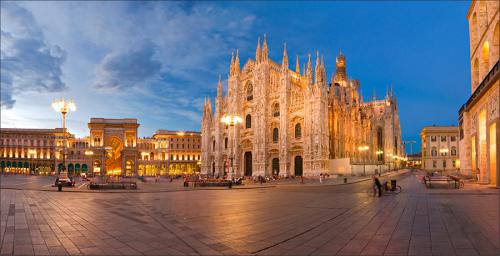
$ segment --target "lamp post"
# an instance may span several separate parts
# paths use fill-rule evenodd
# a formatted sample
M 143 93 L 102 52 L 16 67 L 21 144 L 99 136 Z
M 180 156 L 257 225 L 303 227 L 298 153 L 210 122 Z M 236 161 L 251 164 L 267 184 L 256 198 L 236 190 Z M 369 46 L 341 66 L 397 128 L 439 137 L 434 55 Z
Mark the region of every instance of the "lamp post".
M 54 110 L 62 114 L 62 126 L 64 134 L 63 145 L 63 171 L 67 170 L 66 169 L 65 163 L 66 159 L 66 149 L 67 145 L 66 138 L 67 140 L 66 125 L 66 114 L 70 111 L 76 111 L 76 106 L 73 100 L 66 100 L 63 98 L 59 98 L 61 99 L 57 99 L 52 102 L 52 106 Z M 59 171 L 58 169 L 58 173 L 59 175 Z
M 361 146 L 360 147 L 359 145 L 358 150 L 362 152 L 366 152 L 369 148 L 369 146 L 365 145 Z M 366 170 L 365 168 L 366 164 L 366 160 L 363 156 L 363 176 L 366 176 Z
M 377 159 L 379 159 L 382 154 L 383 156 L 384 151 L 380 150 L 378 150 L 377 152 L 376 150 L 377 160 L 377 167 L 378 169 L 378 164 L 379 160 Z M 379 177 L 382 172 L 382 170 L 378 170 L 380 171 L 379 173 Z
M 446 165 L 445 164 L 446 160 L 446 156 L 448 152 L 448 148 L 441 148 L 440 151 L 440 153 L 443 157 L 443 172 L 445 172 Z
M 391 168 L 391 164 L 392 160 L 391 162 L 392 157 L 392 153 L 388 153 L 387 155 L 386 153 L 386 157 L 388 157 L 389 171 L 393 170 Z
M 230 158 L 230 170 L 228 179 L 231 180 L 234 176 L 233 160 L 234 158 L 234 146 L 235 146 L 234 142 L 236 139 L 236 131 L 234 128 L 237 124 L 242 122 L 242 120 L 239 116 L 235 115 L 229 115 L 231 114 L 227 115 L 224 115 L 221 120 L 223 123 L 231 127 L 233 127 L 233 139 L 231 143 L 231 154 L 229 160 Z
M 92 157 L 94 154 L 95 153 L 91 150 L 86 150 L 84 154 L 89 158 L 92 160 L 89 165 L 90 167 L 87 168 L 92 168 L 92 178 L 93 176 L 93 162 Z M 87 173 L 85 174 L 88 178 L 89 176 L 89 174 Z M 83 169 L 82 167 L 82 171 L 83 173 Z M 86 171 L 88 172 L 88 170 Z

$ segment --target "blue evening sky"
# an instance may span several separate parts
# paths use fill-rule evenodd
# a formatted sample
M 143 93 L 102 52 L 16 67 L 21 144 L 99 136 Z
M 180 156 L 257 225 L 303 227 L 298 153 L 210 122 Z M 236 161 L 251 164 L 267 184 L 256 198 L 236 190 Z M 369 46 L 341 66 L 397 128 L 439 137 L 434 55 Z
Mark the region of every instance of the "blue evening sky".
M 231 52 L 239 49 L 242 65 L 250 58 L 254 57 L 257 37 L 267 34 L 270 58 L 281 63 L 283 44 L 287 44 L 291 68 L 295 66 L 295 55 L 299 55 L 302 66 L 308 53 L 318 51 L 325 56 L 327 77 L 331 77 L 339 49 L 346 56 L 348 76 L 360 80 L 364 99 L 372 100 L 374 88 L 378 98 L 384 97 L 387 86 L 393 86 L 397 98 L 404 140 L 417 140 L 414 152 L 419 152 L 419 134 L 423 125 L 457 125 L 457 110 L 470 94 L 470 81 L 467 13 L 470 1 L 442 2 L 423 1 L 419 2 L 214 2 L 8 2 L 2 1 L 1 6 L 1 127 L 30 127 L 49 128 L 60 126 L 60 118 L 50 107 L 51 100 L 61 96 L 74 99 L 77 105 L 77 111 L 69 114 L 68 128 L 79 136 L 88 135 L 87 123 L 91 117 L 126 118 L 139 118 L 141 136 L 150 136 L 158 129 L 199 130 L 204 96 L 215 96 L 218 76 L 227 77 Z

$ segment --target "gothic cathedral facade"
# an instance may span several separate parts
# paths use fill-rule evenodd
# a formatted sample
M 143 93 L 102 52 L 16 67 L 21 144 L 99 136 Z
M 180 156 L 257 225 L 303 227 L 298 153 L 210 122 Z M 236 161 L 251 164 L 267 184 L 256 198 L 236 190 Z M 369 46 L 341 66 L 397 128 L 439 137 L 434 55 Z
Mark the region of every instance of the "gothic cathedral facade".
M 401 132 L 396 101 L 393 92 L 386 92 L 386 98 L 379 100 L 375 98 L 370 102 L 364 102 L 360 90 L 360 81 L 347 78 L 346 59 L 340 52 L 336 59 L 336 69 L 330 83 L 327 82 L 324 60 L 317 54 L 313 71 L 310 55 L 301 72 L 298 56 L 296 60 L 295 71 L 289 68 L 287 51 L 285 46 L 281 65 L 268 58 L 268 50 L 265 36 L 261 47 L 259 39 L 254 59 L 249 59 L 241 70 L 238 51 L 231 59 L 227 91 L 224 96 L 220 79 L 217 88 L 217 95 L 215 99 L 215 112 L 209 98 L 205 100 L 202 121 L 202 154 L 201 173 L 209 175 L 224 175 L 231 171 L 236 177 L 281 175 L 309 176 L 336 172 L 328 169 L 328 160 L 340 158 L 349 158 L 352 163 L 385 163 L 386 158 L 402 154 Z M 235 117 L 242 122 L 229 125 L 221 121 L 223 117 Z M 368 150 L 360 152 L 361 147 Z

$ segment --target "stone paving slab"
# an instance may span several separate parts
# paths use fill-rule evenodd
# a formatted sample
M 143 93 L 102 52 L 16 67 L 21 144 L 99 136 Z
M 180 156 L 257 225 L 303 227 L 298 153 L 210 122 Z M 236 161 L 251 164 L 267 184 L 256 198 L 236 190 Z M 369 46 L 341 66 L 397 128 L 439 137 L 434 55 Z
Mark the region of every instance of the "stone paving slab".
M 370 196 L 365 191 L 371 186 L 371 182 L 364 181 L 342 186 L 295 186 L 290 185 L 248 190 L 218 190 L 182 191 L 167 193 L 54 193 L 39 191 L 0 189 L 0 255 L 7 255 L 246 255 L 250 254 L 261 255 L 499 255 L 498 193 L 489 188 L 478 186 L 464 190 L 425 188 L 412 172 L 390 176 L 382 179 L 396 178 L 403 189 L 403 193 L 378 198 Z

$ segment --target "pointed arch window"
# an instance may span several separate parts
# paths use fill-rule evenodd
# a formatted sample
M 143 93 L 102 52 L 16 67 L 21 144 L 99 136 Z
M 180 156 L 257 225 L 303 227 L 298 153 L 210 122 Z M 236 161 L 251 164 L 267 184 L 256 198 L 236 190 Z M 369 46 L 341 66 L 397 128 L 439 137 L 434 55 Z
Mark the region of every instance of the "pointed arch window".
M 299 123 L 298 122 L 295 126 L 295 138 L 297 139 L 301 138 L 302 134 L 301 129 L 301 124 Z
M 247 114 L 245 120 L 245 127 L 247 128 L 251 128 L 252 126 L 252 122 L 251 115 L 249 114 Z
M 253 99 L 253 87 L 251 83 L 249 83 L 246 88 L 246 97 L 247 101 L 252 101 Z
M 274 128 L 273 131 L 273 143 L 277 143 L 279 140 L 279 130 L 278 128 Z
M 273 106 L 272 110 L 273 116 L 274 117 L 279 117 L 280 115 L 280 107 L 279 103 L 275 103 Z

